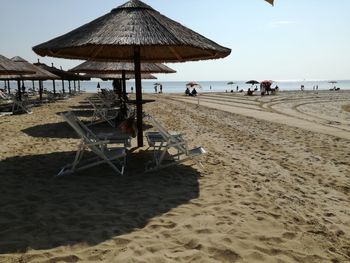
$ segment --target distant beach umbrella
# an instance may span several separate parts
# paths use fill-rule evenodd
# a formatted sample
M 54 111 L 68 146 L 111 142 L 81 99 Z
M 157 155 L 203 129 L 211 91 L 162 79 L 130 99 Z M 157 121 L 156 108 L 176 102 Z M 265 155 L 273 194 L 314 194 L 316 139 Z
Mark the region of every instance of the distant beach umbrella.
M 254 85 L 261 83 L 258 81 L 254 80 L 250 80 L 244 83 Z
M 274 0 L 264 0 L 267 2 L 271 4 L 272 6 L 274 4 Z
M 34 63 L 34 65 L 52 73 L 59 77 L 59 78 L 62 82 L 62 92 L 65 93 L 64 84 L 64 82 L 65 80 L 70 81 L 79 80 L 77 81 L 85 80 L 89 80 L 91 79 L 86 76 L 84 76 L 77 74 L 65 71 L 61 69 L 54 67 L 53 62 L 51 66 L 49 66 L 44 63 L 40 63 L 39 58 L 37 63 Z
M 17 66 L 23 70 L 27 70 L 33 72 L 32 74 L 28 74 L 8 75 L 0 77 L 1 79 L 15 80 L 19 81 L 20 80 L 38 80 L 40 85 L 39 96 L 40 94 L 40 100 L 42 100 L 42 82 L 43 80 L 47 80 L 58 79 L 58 76 L 55 75 L 49 72 L 30 63 L 24 59 L 18 56 L 11 58 L 11 61 L 15 63 Z M 20 100 L 21 98 L 21 86 L 19 82 L 18 84 L 18 96 Z
M 32 70 L 27 68 L 20 67 L 22 66 L 18 64 L 9 59 L 4 56 L 0 55 L 0 75 L 16 75 L 29 74 L 33 74 L 36 73 Z
M 236 82 L 231 81 L 226 83 L 228 84 L 226 85 L 231 85 L 236 84 Z
M 80 73 L 103 73 L 101 74 L 108 73 L 121 73 L 124 71 L 127 73 L 134 73 L 135 69 L 134 67 L 134 63 L 128 62 L 111 62 L 91 61 L 87 61 L 69 70 L 69 72 Z M 141 63 L 141 73 L 176 73 L 176 71 L 172 69 L 161 63 Z
M 190 87 L 191 88 L 196 87 L 201 88 L 201 85 L 195 82 L 190 82 L 186 84 L 186 87 Z
M 122 78 L 122 74 L 113 74 L 109 73 L 103 74 L 102 73 L 98 74 L 97 73 L 95 74 L 86 74 L 85 76 L 89 77 L 90 78 L 99 78 L 105 80 L 115 80 L 113 79 L 121 80 Z M 141 79 L 158 79 L 154 75 L 146 73 L 142 73 L 144 74 L 141 74 Z M 125 79 L 130 80 L 128 79 L 133 79 L 135 78 L 135 74 L 127 73 L 129 74 L 125 74 Z
M 133 79 L 135 78 L 130 76 L 131 73 L 135 74 L 135 67 L 134 63 L 126 62 L 111 62 L 91 61 L 87 61 L 69 70 L 71 72 L 79 73 L 98 74 L 121 74 L 121 78 L 113 78 L 121 81 L 122 92 L 124 99 L 121 103 L 126 103 L 126 79 Z M 163 64 L 159 63 L 141 63 L 141 73 L 176 73 L 176 71 L 170 68 Z M 156 79 L 156 77 L 150 74 L 146 75 L 141 74 L 141 79 Z M 130 75 L 127 78 L 126 75 Z
M 221 46 L 199 34 L 168 18 L 144 3 L 138 0 L 131 0 L 126 3 L 114 9 L 109 13 L 93 21 L 66 34 L 34 47 L 33 50 L 38 54 L 42 56 L 49 56 L 65 58 L 107 61 L 133 61 L 135 66 L 136 98 L 138 102 L 137 109 L 138 147 L 143 146 L 142 106 L 141 73 L 141 62 L 180 62 L 222 58 L 228 56 L 232 50 Z
M 338 82 L 336 81 L 332 80 L 334 81 L 330 81 L 327 83 L 335 84 Z

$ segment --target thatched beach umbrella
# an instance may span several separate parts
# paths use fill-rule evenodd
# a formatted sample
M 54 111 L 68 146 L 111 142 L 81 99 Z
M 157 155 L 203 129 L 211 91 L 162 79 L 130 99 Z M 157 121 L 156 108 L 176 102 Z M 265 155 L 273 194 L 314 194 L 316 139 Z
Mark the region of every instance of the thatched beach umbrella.
M 267 2 L 271 4 L 272 6 L 274 4 L 274 0 L 264 0 Z
M 69 72 L 80 73 L 103 73 L 101 74 L 108 73 L 122 73 L 123 71 L 127 73 L 134 73 L 135 70 L 134 63 L 128 62 L 109 62 L 91 61 L 87 61 L 69 70 Z M 176 73 L 176 71 L 170 68 L 163 64 L 159 63 L 141 63 L 141 73 Z
M 55 79 L 59 78 L 55 75 L 42 69 L 35 66 L 24 59 L 18 56 L 11 58 L 11 61 L 15 63 L 20 68 L 24 70 L 26 69 L 29 71 L 33 72 L 33 74 L 24 74 L 8 75 L 4 75 L 0 78 L 2 79 L 13 80 L 17 80 L 18 86 L 18 97 L 20 101 L 21 99 L 21 89 L 20 80 L 24 81 L 25 80 L 39 80 L 40 86 L 40 101 L 42 98 L 42 81 L 45 80 L 51 79 Z
M 71 81 L 78 80 L 76 81 L 85 80 L 90 80 L 88 77 L 84 76 L 65 71 L 61 69 L 56 68 L 52 63 L 51 66 L 51 67 L 47 65 L 44 63 L 40 63 L 39 58 L 37 63 L 34 63 L 34 65 L 46 70 L 58 76 L 62 81 L 62 92 L 65 93 L 64 85 L 64 81 L 66 80 L 69 81 L 69 90 L 70 88 L 70 81 Z
M 99 78 L 105 80 L 116 80 L 114 79 L 120 80 L 124 77 L 123 76 L 122 74 L 116 74 L 108 73 L 106 74 L 102 73 L 98 74 L 97 73 L 95 74 L 87 74 L 86 76 L 90 78 Z M 141 79 L 158 79 L 154 75 L 146 73 L 142 73 L 141 75 Z M 125 74 L 125 79 L 130 80 L 128 79 L 133 79 L 135 78 L 135 74 L 131 73 L 127 73 L 129 74 Z
M 18 79 L 18 78 L 22 80 L 38 80 L 39 82 L 39 92 L 40 100 L 42 100 L 43 83 L 41 82 L 44 80 L 48 80 L 59 79 L 59 77 L 45 70 L 30 63 L 24 59 L 18 56 L 17 56 L 10 59 L 14 62 L 24 68 L 26 68 L 30 69 L 36 73 L 33 74 L 17 76 L 18 77 L 14 76 L 13 77 L 9 79 Z M 18 89 L 19 96 L 20 98 L 21 91 L 19 86 Z
M 136 98 L 138 102 L 137 109 L 138 146 L 143 146 L 142 118 L 141 68 L 140 67 L 141 62 L 180 62 L 222 58 L 228 56 L 232 50 L 221 46 L 199 34 L 168 18 L 144 3 L 138 0 L 131 0 L 101 17 L 66 34 L 32 48 L 38 55 L 77 59 L 97 60 L 106 61 L 133 61 L 135 65 Z
M 0 55 L 0 75 L 14 75 L 29 74 L 33 74 L 34 72 L 33 70 L 26 68 L 24 68 L 4 56 Z
M 126 62 L 109 62 L 91 61 L 87 61 L 69 70 L 70 72 L 81 73 L 88 73 L 103 74 L 110 73 L 117 74 L 121 74 L 121 78 L 114 78 L 121 81 L 122 87 L 122 91 L 124 99 L 126 98 L 126 73 L 131 74 L 131 73 L 135 74 L 135 67 L 134 63 Z M 141 73 L 175 73 L 177 72 L 163 64 L 159 63 L 141 63 Z M 144 79 L 141 74 L 141 79 Z

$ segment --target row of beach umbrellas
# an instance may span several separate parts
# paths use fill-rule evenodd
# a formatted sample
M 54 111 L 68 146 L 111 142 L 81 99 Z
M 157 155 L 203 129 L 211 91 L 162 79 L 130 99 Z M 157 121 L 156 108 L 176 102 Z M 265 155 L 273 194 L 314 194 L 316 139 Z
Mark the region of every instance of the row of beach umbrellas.
M 33 47 L 34 52 L 42 56 L 48 56 L 73 59 L 84 59 L 90 61 L 114 61 L 133 62 L 136 86 L 138 141 L 138 147 L 143 146 L 142 116 L 141 69 L 141 62 L 180 62 L 222 58 L 227 56 L 231 53 L 230 49 L 221 46 L 216 43 L 172 20 L 161 14 L 148 5 L 138 0 L 131 0 L 114 9 L 109 13 L 68 33 L 39 45 Z M 125 69 L 121 72 L 123 80 L 125 78 Z M 266 1 L 273 4 L 273 0 Z
M 34 52 L 42 56 L 49 56 L 73 59 L 82 59 L 90 61 L 133 62 L 135 75 L 137 128 L 138 128 L 138 146 L 143 147 L 142 106 L 141 77 L 141 63 L 180 62 L 222 58 L 227 56 L 231 53 L 230 49 L 222 46 L 209 39 L 170 19 L 146 4 L 138 0 L 131 0 L 112 10 L 107 14 L 96 19 L 68 33 L 41 44 L 33 47 Z

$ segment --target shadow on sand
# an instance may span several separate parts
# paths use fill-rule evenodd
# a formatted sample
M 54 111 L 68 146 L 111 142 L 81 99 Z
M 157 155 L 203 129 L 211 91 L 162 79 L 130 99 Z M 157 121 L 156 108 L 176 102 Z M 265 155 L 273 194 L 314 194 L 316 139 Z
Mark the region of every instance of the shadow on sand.
M 59 178 L 55 177 L 61 167 L 73 160 L 75 152 L 65 152 L 8 158 L 0 162 L 1 197 L 0 202 L 0 253 L 6 253 L 25 252 L 28 248 L 39 249 L 49 249 L 64 245 L 73 245 L 79 243 L 94 245 L 144 227 L 150 219 L 163 214 L 174 208 L 197 198 L 199 193 L 198 172 L 191 167 L 180 165 L 154 173 L 143 174 L 143 165 L 130 165 L 141 163 L 150 158 L 149 153 L 145 152 L 132 153 L 128 159 L 129 166 L 127 176 L 116 176 L 108 166 L 103 165 L 85 171 L 78 174 Z
M 61 122 L 57 123 L 50 123 L 46 124 L 38 125 L 21 130 L 28 135 L 33 137 L 50 138 L 79 138 L 73 129 L 65 122 Z M 89 128 L 93 133 L 97 134 L 102 132 L 105 133 L 121 132 L 119 127 L 112 127 L 106 122 L 99 123 L 89 126 Z M 143 124 L 143 130 L 145 131 L 152 128 L 153 126 L 147 124 Z M 87 121 L 82 121 L 86 124 L 90 123 Z

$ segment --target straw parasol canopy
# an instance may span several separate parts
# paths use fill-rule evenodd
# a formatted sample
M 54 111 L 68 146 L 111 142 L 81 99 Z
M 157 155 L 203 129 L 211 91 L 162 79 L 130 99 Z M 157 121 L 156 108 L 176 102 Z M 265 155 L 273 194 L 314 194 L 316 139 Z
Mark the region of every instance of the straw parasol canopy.
M 267 2 L 271 4 L 272 5 L 274 5 L 274 0 L 264 0 Z
M 127 73 L 134 73 L 135 69 L 134 68 L 134 63 L 126 62 L 105 62 L 91 61 L 87 61 L 69 70 L 69 72 L 82 73 L 114 73 L 112 74 L 118 73 L 122 73 L 123 70 Z M 163 64 L 159 63 L 141 63 L 141 72 L 146 73 L 176 73 L 176 71 L 170 68 Z
M 114 73 L 116 74 L 109 73 L 103 74 L 105 73 L 98 73 L 94 74 L 89 74 L 83 75 L 90 78 L 99 78 L 105 80 L 111 80 L 118 79 L 122 79 L 122 74 L 120 74 Z M 142 79 L 158 79 L 154 75 L 146 73 L 144 73 L 140 75 Z M 125 79 L 133 79 L 135 78 L 135 74 L 132 74 L 130 73 L 125 75 Z
M 30 63 L 24 59 L 18 56 L 11 58 L 11 61 L 15 63 L 20 68 L 34 72 L 33 74 L 28 74 L 4 75 L 0 77 L 0 79 L 13 80 L 17 80 L 18 86 L 18 97 L 20 101 L 21 99 L 21 89 L 20 85 L 19 80 L 39 80 L 40 82 L 40 87 L 39 91 L 40 97 L 40 101 L 42 98 L 42 80 L 54 79 L 58 79 L 59 77 L 49 72 L 34 65 Z
M 4 56 L 0 55 L 0 75 L 11 75 L 15 74 L 16 75 L 27 74 L 31 74 L 35 73 L 33 70 L 26 67 L 25 68 L 9 59 Z
M 79 75 L 60 69 L 57 68 L 52 65 L 51 67 L 45 64 L 46 63 L 41 63 L 40 64 L 39 59 L 37 63 L 34 63 L 34 65 L 54 74 L 57 75 L 60 79 L 65 80 L 89 80 L 89 78 L 85 76 Z
M 1 77 L 0 78 L 5 79 L 13 80 L 17 79 L 26 80 L 42 80 L 55 79 L 59 79 L 59 77 L 45 70 L 30 63 L 24 59 L 18 56 L 11 58 L 11 60 L 21 68 L 23 69 L 27 69 L 33 72 L 32 74 L 11 74 Z
M 168 18 L 144 3 L 138 0 L 131 0 L 126 3 L 114 9 L 109 13 L 64 35 L 53 39 L 49 41 L 33 47 L 34 52 L 42 56 L 49 56 L 65 58 L 107 61 L 133 61 L 135 66 L 135 75 L 137 108 L 138 146 L 143 146 L 142 107 L 141 70 L 140 62 L 180 62 L 222 58 L 228 56 L 231 52 L 231 50 L 222 46 L 207 38 Z
M 134 46 L 140 47 L 140 59 L 144 62 L 174 62 L 194 60 L 213 59 L 226 57 L 230 54 L 231 50 L 221 46 L 199 34 L 168 18 L 144 3 L 138 0 L 132 0 L 114 9 L 109 13 L 66 34 L 34 47 L 33 50 L 38 54 L 42 56 L 49 56 L 74 59 L 78 59 L 110 61 L 134 61 Z

